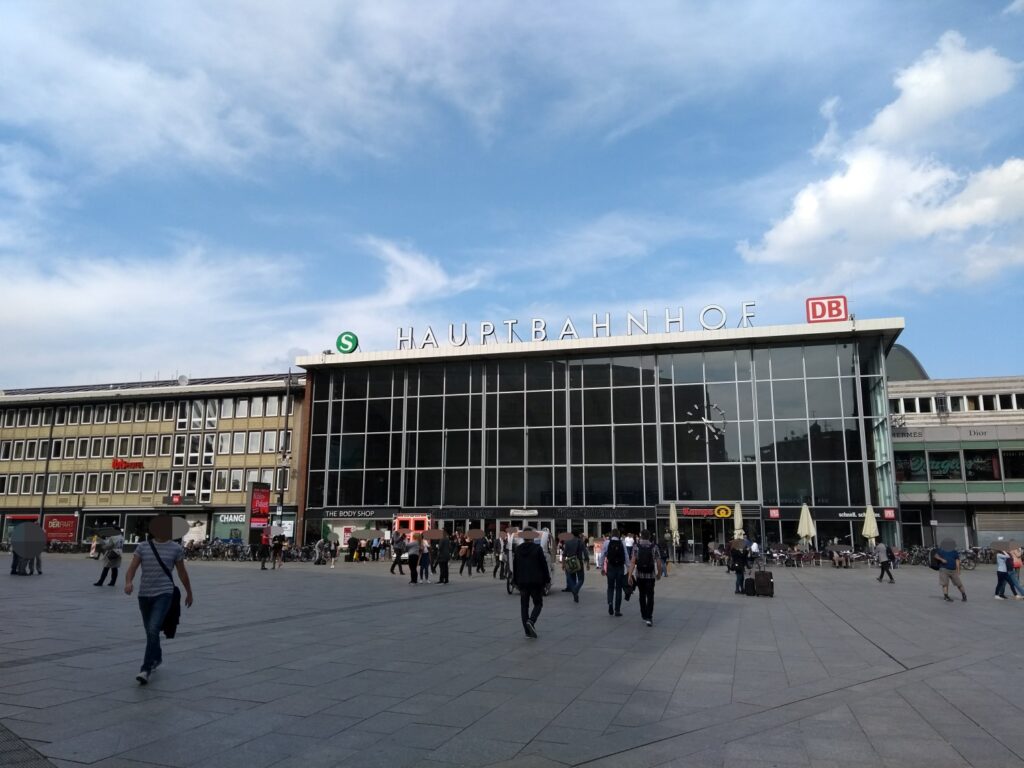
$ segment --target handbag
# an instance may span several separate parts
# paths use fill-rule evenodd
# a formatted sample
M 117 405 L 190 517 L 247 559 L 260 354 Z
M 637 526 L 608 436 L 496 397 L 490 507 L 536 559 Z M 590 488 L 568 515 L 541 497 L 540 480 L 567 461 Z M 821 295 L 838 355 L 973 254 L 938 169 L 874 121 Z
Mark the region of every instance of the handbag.
M 179 589 L 175 583 L 171 573 L 160 557 L 151 538 L 149 542 L 151 549 L 158 563 L 169 579 L 173 587 L 172 601 L 161 628 L 166 638 L 171 639 L 175 637 L 177 626 L 180 621 L 180 604 L 181 594 Z
M 564 559 L 564 567 L 566 572 L 571 573 L 576 573 L 582 570 L 583 567 L 581 559 L 577 555 L 572 555 Z

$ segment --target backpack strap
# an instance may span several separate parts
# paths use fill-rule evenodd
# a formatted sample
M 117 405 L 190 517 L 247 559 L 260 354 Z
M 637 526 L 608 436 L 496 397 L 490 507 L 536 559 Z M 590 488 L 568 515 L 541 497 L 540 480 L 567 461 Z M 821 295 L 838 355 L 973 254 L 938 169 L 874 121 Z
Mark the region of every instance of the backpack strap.
M 161 559 L 152 539 L 148 542 L 155 557 L 160 566 L 171 582 L 172 586 L 174 586 L 174 580 L 170 571 Z

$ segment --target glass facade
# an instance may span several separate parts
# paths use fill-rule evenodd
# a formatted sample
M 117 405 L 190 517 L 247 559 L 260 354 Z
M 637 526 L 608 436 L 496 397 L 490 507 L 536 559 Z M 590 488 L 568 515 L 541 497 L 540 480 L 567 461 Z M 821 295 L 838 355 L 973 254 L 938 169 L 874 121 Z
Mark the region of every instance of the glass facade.
M 428 508 L 445 518 L 444 509 L 550 508 L 556 510 L 602 507 L 636 509 L 640 518 L 664 503 L 798 506 L 806 502 L 820 512 L 893 503 L 893 468 L 881 337 L 861 336 L 809 343 L 703 348 L 679 347 L 656 353 L 626 352 L 583 357 L 480 357 L 441 362 L 340 365 L 311 369 L 312 391 L 307 501 L 310 518 L 322 509 L 344 507 Z

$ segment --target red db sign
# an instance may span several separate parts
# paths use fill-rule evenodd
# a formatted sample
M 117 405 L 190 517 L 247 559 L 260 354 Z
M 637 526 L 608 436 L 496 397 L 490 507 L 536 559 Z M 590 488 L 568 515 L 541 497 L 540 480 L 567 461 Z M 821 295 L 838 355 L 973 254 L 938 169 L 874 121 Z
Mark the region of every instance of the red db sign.
M 810 298 L 806 300 L 806 314 L 808 323 L 844 321 L 849 319 L 847 298 L 843 296 L 831 296 L 827 297 Z

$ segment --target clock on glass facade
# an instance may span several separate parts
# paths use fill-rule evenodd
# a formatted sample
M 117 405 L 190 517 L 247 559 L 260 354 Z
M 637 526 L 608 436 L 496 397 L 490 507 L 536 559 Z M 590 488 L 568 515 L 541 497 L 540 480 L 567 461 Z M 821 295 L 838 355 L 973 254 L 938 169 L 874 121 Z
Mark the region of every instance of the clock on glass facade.
M 712 403 L 705 406 L 693 405 L 687 412 L 687 416 L 695 421 L 700 421 L 707 429 L 708 439 L 720 440 L 724 435 L 726 423 L 726 414 L 720 406 Z M 694 424 L 687 431 L 698 441 L 702 440 L 703 431 L 698 425 Z

